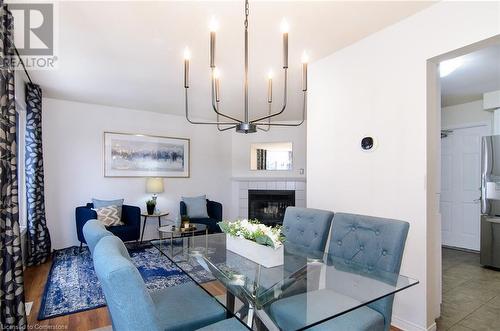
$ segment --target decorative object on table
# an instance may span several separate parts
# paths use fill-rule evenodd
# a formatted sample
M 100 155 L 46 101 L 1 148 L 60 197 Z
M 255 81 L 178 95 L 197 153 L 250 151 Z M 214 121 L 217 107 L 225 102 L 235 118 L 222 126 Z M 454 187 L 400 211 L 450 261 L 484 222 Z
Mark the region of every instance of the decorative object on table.
M 123 225 L 117 226 L 107 227 L 108 230 L 124 241 L 138 240 L 140 238 L 141 210 L 139 207 L 127 205 L 122 205 L 120 221 L 124 224 Z M 94 206 L 100 206 L 103 200 L 92 199 L 97 204 L 89 203 L 85 206 L 76 207 L 75 213 L 77 234 L 78 239 L 80 242 L 80 250 L 83 244 L 86 243 L 82 230 L 85 223 L 89 220 L 94 219 L 98 219 L 97 213 Z M 123 201 L 121 199 L 117 201 Z
M 103 225 L 107 227 L 118 226 L 124 225 L 124 224 L 121 220 L 121 216 L 119 212 L 118 206 L 114 205 L 113 205 L 105 207 L 97 208 L 95 210 L 97 214 L 97 220 L 99 220 Z M 122 207 L 123 206 L 120 206 L 120 211 Z
M 271 126 L 299 126 L 304 122 L 307 105 L 307 69 L 308 57 L 304 51 L 302 58 L 302 91 L 303 95 L 302 114 L 302 119 L 296 123 L 279 123 L 271 122 L 271 119 L 281 114 L 285 111 L 287 104 L 288 52 L 288 25 L 286 21 L 282 21 L 283 43 L 283 59 L 284 91 L 283 93 L 284 97 L 283 104 L 278 111 L 272 113 L 272 104 L 273 100 L 272 91 L 272 72 L 269 73 L 268 80 L 268 96 L 267 100 L 268 104 L 267 115 L 251 119 L 249 117 L 248 65 L 249 48 L 248 45 L 248 29 L 249 1 L 245 0 L 244 41 L 245 49 L 244 53 L 245 65 L 244 77 L 243 81 L 245 87 L 244 91 L 243 118 L 239 119 L 222 113 L 222 111 L 219 107 L 220 100 L 220 73 L 215 63 L 215 47 L 217 23 L 213 21 L 210 28 L 210 64 L 212 80 L 211 97 L 212 102 L 211 106 L 217 115 L 217 121 L 194 121 L 189 118 L 189 112 L 188 101 L 189 103 L 188 91 L 190 86 L 189 79 L 190 53 L 188 49 L 185 50 L 184 59 L 184 77 L 185 99 L 185 107 L 186 119 L 193 124 L 203 124 L 216 125 L 219 131 L 224 131 L 236 128 L 236 132 L 243 133 L 256 133 L 258 128 L 263 131 L 268 131 Z M 225 118 L 222 120 L 218 119 L 221 116 Z
M 153 195 L 151 199 L 147 201 L 147 209 L 149 214 L 153 214 L 156 210 L 157 204 L 157 194 L 159 193 L 163 193 L 164 191 L 164 187 L 163 178 L 159 178 L 149 177 L 146 180 L 146 192 L 149 193 L 153 193 Z M 150 212 L 150 211 L 152 207 L 153 212 Z
M 284 238 L 281 233 L 281 227 L 271 227 L 260 223 L 256 220 L 248 220 L 244 219 L 232 222 L 224 221 L 218 224 L 224 233 L 226 233 L 226 248 L 231 251 L 266 267 L 275 267 L 284 263 L 284 257 L 283 244 Z
M 184 178 L 189 177 L 190 151 L 190 140 L 185 138 L 179 138 L 120 133 L 104 132 L 104 173 L 105 177 L 173 177 Z
M 62 316 L 105 306 L 106 302 L 94 270 L 91 253 L 86 247 L 80 253 L 78 247 L 75 246 L 54 251 L 52 259 L 52 264 L 45 287 L 38 316 L 38 320 Z M 134 265 L 138 267 L 149 291 L 154 292 L 161 289 L 189 282 L 192 280 L 166 257 L 148 242 L 143 244 L 132 242 L 126 244 Z M 194 278 L 202 283 L 213 280 L 212 276 L 200 266 L 193 268 Z M 176 263 L 183 265 L 182 261 Z
M 221 232 L 220 228 L 217 223 L 222 221 L 223 211 L 223 207 L 221 203 L 213 201 L 206 199 L 205 202 L 206 207 L 207 215 L 206 217 L 194 217 L 188 213 L 188 209 L 187 205 L 184 201 L 180 201 L 180 215 L 187 215 L 192 223 L 198 223 L 207 225 L 209 230 L 209 234 L 217 233 Z
M 186 215 L 181 215 L 181 228 L 189 228 L 190 220 L 188 216 Z
M 156 205 L 156 200 L 154 199 L 148 199 L 146 203 L 147 211 L 148 215 L 153 215 L 155 213 Z
M 149 212 L 144 213 L 145 212 L 141 213 L 141 215 L 144 219 L 142 230 L 142 233 L 140 238 L 140 242 L 142 243 L 144 234 L 145 228 L 148 218 L 153 217 L 157 217 L 158 219 L 158 227 L 161 227 L 161 218 L 164 217 L 168 216 L 170 214 L 167 212 L 158 212 L 150 214 L 149 215 Z

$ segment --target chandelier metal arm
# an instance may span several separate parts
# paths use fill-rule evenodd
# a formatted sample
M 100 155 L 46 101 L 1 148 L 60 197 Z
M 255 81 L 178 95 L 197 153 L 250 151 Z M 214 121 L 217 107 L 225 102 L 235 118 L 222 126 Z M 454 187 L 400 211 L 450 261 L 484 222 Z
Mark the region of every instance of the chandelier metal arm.
M 265 128 L 258 127 L 256 128 L 262 131 L 267 132 L 270 130 L 270 124 L 269 126 L 270 122 L 271 124 L 270 117 L 267 122 L 268 122 L 267 124 L 267 128 L 263 129 Z M 268 114 L 271 114 L 272 110 L 272 101 L 270 102 L 268 102 Z
M 258 126 L 259 125 L 275 126 L 276 126 L 297 127 L 303 124 L 305 120 L 305 114 L 307 110 L 307 91 L 304 91 L 303 106 L 302 114 L 302 118 L 300 122 L 296 123 L 275 123 L 271 122 L 265 123 L 252 123 Z
M 250 123 L 258 125 L 262 125 L 263 124 L 258 124 L 257 122 L 277 116 L 283 113 L 285 110 L 287 106 L 287 88 L 288 68 L 284 68 L 284 89 L 283 104 L 281 109 L 279 112 L 255 119 L 251 121 L 250 122 Z
M 211 89 L 212 107 L 215 113 L 219 116 L 219 115 L 228 119 L 230 119 L 239 123 L 243 122 L 242 121 L 228 115 L 224 114 L 219 111 L 219 104 L 215 96 L 215 83 L 214 72 L 214 68 L 212 68 L 212 72 Z
M 236 128 L 236 125 L 232 125 L 228 127 L 224 128 L 221 128 L 221 125 L 223 124 L 217 124 L 217 127 L 218 131 L 222 132 L 225 131 Z M 219 115 L 217 115 L 217 122 L 219 122 Z
M 234 126 L 240 123 L 228 122 L 223 122 L 217 121 L 213 122 L 209 121 L 199 121 L 191 120 L 189 117 L 189 111 L 188 92 L 188 88 L 185 88 L 185 113 L 186 119 L 189 123 L 193 124 L 212 125 L 230 125 Z

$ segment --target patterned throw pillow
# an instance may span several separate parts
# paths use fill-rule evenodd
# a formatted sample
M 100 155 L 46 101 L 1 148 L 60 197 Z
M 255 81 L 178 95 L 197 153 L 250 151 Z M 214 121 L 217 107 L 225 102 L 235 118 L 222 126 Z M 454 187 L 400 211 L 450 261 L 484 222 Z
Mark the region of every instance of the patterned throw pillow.
M 119 207 L 115 205 L 111 205 L 113 206 L 108 206 L 95 209 L 97 213 L 97 219 L 103 223 L 107 227 L 124 225 L 124 224 L 121 220 L 119 211 Z

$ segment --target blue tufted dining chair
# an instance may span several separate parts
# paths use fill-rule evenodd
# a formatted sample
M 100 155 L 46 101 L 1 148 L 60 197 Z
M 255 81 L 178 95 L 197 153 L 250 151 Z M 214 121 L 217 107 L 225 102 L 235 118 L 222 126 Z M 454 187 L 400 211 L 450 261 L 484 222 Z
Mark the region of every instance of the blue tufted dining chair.
M 324 251 L 330 230 L 332 220 L 334 215 L 333 212 L 317 209 L 293 207 L 288 207 L 285 212 L 282 231 L 285 237 L 287 242 L 306 247 L 308 250 Z
M 333 220 L 332 231 L 329 247 L 329 262 L 335 262 L 341 268 L 344 264 L 347 271 L 354 266 L 374 275 L 387 275 L 387 282 L 394 281 L 393 277 L 399 273 L 406 239 L 410 225 L 406 222 L 389 219 L 342 213 L 336 213 Z M 316 331 L 322 330 L 388 331 L 390 328 L 394 296 L 392 295 L 367 305 L 308 329 Z M 313 300 L 319 309 L 326 309 L 340 301 L 355 299 L 341 294 L 335 297 L 326 290 L 319 290 L 314 292 L 297 294 L 274 302 L 270 307 L 270 314 L 283 330 L 293 329 L 302 322 L 305 300 Z M 336 282 L 332 278 L 329 282 Z
M 112 322 L 114 331 L 127 331 L 146 330 L 150 331 L 179 330 L 185 331 L 201 329 L 206 330 L 219 330 L 223 327 L 229 330 L 248 330 L 236 318 L 226 319 L 226 310 L 214 299 L 193 283 L 189 283 L 167 288 L 158 292 L 149 293 L 142 278 L 137 269 L 132 263 L 123 242 L 117 236 L 105 236 L 95 246 L 93 261 L 95 270 L 102 287 Z
M 113 234 L 105 228 L 101 221 L 95 220 L 88 220 L 85 224 L 82 229 L 84 237 L 91 253 L 93 256 L 94 249 L 96 245 L 103 237 L 108 236 L 112 236 Z

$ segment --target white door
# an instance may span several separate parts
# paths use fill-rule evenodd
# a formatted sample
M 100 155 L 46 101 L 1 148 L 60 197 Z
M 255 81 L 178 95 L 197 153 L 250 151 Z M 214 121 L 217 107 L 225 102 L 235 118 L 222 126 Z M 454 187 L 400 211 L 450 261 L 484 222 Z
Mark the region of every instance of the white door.
M 480 190 L 481 162 L 480 155 L 481 137 L 492 134 L 488 125 L 455 129 L 446 137 L 441 139 L 442 145 L 441 199 L 440 204 L 442 218 L 442 245 L 457 247 L 479 251 L 480 247 Z

